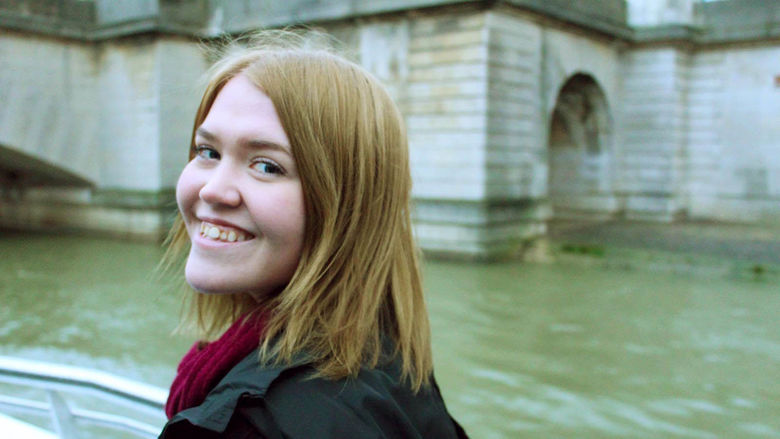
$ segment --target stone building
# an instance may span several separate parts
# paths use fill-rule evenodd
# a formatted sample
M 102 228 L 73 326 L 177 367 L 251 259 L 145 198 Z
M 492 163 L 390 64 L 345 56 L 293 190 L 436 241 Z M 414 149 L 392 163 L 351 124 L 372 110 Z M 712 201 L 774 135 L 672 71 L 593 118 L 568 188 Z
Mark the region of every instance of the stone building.
M 221 34 L 237 34 L 254 29 L 302 24 L 327 31 L 343 42 L 346 53 L 381 79 L 399 103 L 408 125 L 413 166 L 416 228 L 420 244 L 429 252 L 483 258 L 522 255 L 544 236 L 548 222 L 555 219 L 708 220 L 778 225 L 780 216 L 780 0 L 578 0 L 511 0 L 489 1 L 443 0 L 290 0 L 283 2 L 248 0 L 4 0 L 0 8 L 0 225 L 19 228 L 67 228 L 149 237 L 161 237 L 171 217 L 174 183 L 185 161 L 192 120 L 199 95 L 198 80 L 208 63 L 200 45 Z

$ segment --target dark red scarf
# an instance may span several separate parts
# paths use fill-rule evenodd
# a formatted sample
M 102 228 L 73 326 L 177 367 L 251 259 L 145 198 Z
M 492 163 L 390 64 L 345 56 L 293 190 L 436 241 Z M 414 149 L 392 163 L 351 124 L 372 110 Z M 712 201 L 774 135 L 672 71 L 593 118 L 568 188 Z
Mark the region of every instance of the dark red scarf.
M 184 356 L 179 365 L 165 407 L 166 414 L 169 419 L 182 410 L 200 405 L 205 399 L 207 395 L 234 366 L 258 347 L 261 335 L 264 329 L 266 321 L 265 315 L 261 314 L 246 318 L 240 318 L 217 340 L 210 343 L 196 342 Z

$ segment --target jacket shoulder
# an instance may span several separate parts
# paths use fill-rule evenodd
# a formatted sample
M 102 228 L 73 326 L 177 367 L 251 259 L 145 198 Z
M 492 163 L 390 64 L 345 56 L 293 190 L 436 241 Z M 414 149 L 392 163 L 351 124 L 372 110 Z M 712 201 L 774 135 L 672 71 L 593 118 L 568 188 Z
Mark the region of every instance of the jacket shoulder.
M 262 397 L 247 396 L 240 401 L 236 411 L 235 423 L 244 427 L 249 425 L 264 437 L 315 438 L 415 438 L 434 437 L 441 438 L 456 437 L 454 426 L 435 385 L 415 393 L 403 384 L 392 370 L 376 369 L 365 369 L 357 377 L 339 380 L 332 380 L 312 376 L 313 368 L 300 367 L 284 371 Z
M 356 377 L 337 380 L 315 377 L 315 369 L 310 365 L 301 363 L 280 367 L 262 367 L 251 354 L 233 369 L 215 388 L 201 405 L 181 412 L 168 423 L 162 433 L 160 438 L 264 438 L 268 439 L 295 438 L 315 439 L 320 438 L 443 438 L 466 437 L 449 415 L 435 383 L 415 393 L 401 380 L 398 365 L 392 362 L 376 368 L 365 368 Z
M 205 433 L 221 434 L 225 431 L 232 419 L 239 402 L 247 395 L 263 397 L 270 386 L 287 368 L 283 366 L 275 367 L 262 367 L 257 360 L 257 351 L 250 354 L 235 366 L 228 373 L 207 396 L 202 404 L 179 412 L 167 423 L 159 438 L 210 437 Z M 189 436 L 195 432 L 199 432 L 197 436 Z M 188 434 L 179 434 L 186 431 Z

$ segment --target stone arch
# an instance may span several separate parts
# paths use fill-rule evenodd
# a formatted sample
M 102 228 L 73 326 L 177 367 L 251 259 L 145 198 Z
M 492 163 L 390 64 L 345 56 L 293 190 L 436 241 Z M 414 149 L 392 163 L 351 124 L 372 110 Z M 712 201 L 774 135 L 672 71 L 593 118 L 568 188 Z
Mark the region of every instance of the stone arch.
M 569 76 L 559 90 L 550 119 L 548 140 L 549 158 L 549 195 L 554 218 L 575 218 L 608 216 L 616 211 L 613 183 L 613 135 L 612 122 L 605 93 L 593 77 L 581 72 Z
M 18 151 L 0 144 L 0 198 L 6 198 L 9 194 L 16 193 L 28 187 L 39 186 L 74 187 L 90 187 L 94 186 L 93 182 L 79 175 L 28 154 Z

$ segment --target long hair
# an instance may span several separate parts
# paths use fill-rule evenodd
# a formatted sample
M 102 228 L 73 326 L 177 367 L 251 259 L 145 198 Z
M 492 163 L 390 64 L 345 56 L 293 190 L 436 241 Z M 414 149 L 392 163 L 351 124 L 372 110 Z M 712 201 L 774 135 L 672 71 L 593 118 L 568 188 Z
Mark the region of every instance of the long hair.
M 384 355 L 383 344 L 390 340 L 402 366 L 402 375 L 415 391 L 427 384 L 432 368 L 429 327 L 422 290 L 418 251 L 414 243 L 410 215 L 411 182 L 407 139 L 402 116 L 383 86 L 363 68 L 325 49 L 309 48 L 304 38 L 284 32 L 255 36 L 248 46 L 234 42 L 210 70 L 208 83 L 196 115 L 193 132 L 201 125 L 223 85 L 238 74 L 245 75 L 271 99 L 289 140 L 302 185 L 306 218 L 304 243 L 298 267 L 283 291 L 259 304 L 247 294 L 206 295 L 191 291 L 190 312 L 184 316 L 204 337 L 212 337 L 240 316 L 261 307 L 270 314 L 261 348 L 261 361 L 288 362 L 301 352 L 310 359 L 321 376 L 336 379 L 356 375 L 362 367 L 375 367 Z M 170 233 L 164 263 L 172 265 L 186 257 L 190 239 L 179 217 Z

